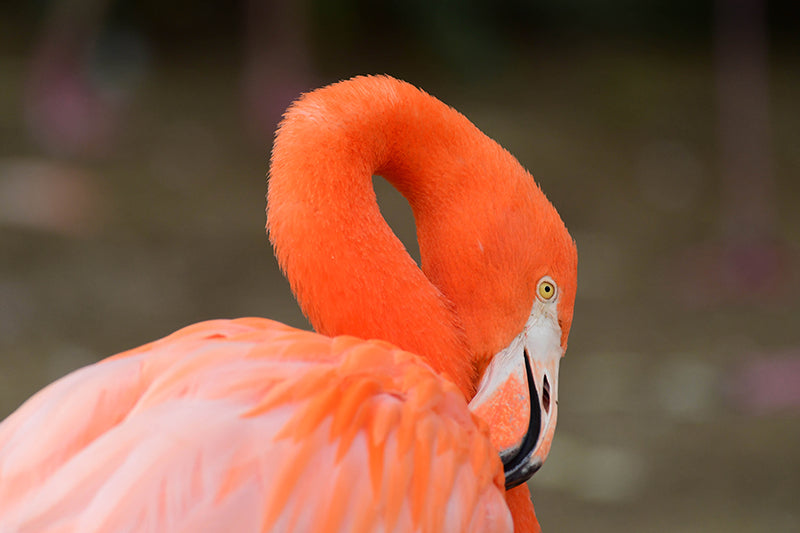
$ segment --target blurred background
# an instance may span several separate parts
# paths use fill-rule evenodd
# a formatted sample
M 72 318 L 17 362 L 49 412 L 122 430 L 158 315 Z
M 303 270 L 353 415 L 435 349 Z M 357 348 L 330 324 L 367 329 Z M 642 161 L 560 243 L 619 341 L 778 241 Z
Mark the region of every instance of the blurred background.
M 357 74 L 389 73 L 418 85 L 463 112 L 532 171 L 576 237 L 580 258 L 579 292 L 569 351 L 562 364 L 559 425 L 550 459 L 529 484 L 544 531 L 800 532 L 800 63 L 799 4 L 792 0 L 656 0 L 648 3 L 630 0 L 368 1 L 54 0 L 5 3 L 0 8 L 0 420 L 42 386 L 75 368 L 210 317 L 264 316 L 307 327 L 274 261 L 263 230 L 265 182 L 272 133 L 282 110 L 301 92 Z M 375 180 L 383 213 L 414 254 L 416 244 L 408 206 L 380 180 Z

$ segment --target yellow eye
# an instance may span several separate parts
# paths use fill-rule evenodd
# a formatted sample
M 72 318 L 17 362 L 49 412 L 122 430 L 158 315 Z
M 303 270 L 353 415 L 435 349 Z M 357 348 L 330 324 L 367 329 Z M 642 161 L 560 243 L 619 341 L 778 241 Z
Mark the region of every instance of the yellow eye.
M 555 283 L 546 279 L 540 281 L 537 289 L 537 293 L 539 298 L 544 301 L 549 301 L 555 297 L 556 293 L 556 287 Z

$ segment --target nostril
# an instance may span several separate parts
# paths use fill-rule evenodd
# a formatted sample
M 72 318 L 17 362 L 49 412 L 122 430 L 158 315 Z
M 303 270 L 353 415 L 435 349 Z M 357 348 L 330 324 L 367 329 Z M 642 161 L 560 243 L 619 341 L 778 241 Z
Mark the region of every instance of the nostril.
M 550 402 L 550 388 L 548 379 L 546 374 L 543 379 L 542 401 L 542 405 L 545 412 L 549 414 Z

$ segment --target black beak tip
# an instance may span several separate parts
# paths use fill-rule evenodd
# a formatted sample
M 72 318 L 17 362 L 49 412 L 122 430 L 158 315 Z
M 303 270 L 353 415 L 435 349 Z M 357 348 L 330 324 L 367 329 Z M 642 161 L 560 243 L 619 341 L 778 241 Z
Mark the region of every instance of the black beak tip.
M 507 490 L 525 482 L 542 466 L 542 461 L 538 459 L 531 461 L 541 430 L 541 414 L 536 386 L 533 377 L 530 363 L 526 354 L 525 361 L 526 373 L 529 389 L 529 396 L 531 400 L 529 425 L 525 436 L 519 448 L 512 455 L 500 456 L 503 462 L 505 474 L 505 486 Z
M 541 468 L 542 464 L 541 460 L 537 460 L 531 463 L 519 464 L 514 470 L 505 472 L 505 489 L 508 490 L 526 482 Z

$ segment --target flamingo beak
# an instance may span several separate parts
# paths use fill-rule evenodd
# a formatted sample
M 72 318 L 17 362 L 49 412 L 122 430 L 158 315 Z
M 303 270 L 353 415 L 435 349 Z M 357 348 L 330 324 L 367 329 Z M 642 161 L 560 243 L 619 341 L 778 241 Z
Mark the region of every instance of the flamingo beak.
M 470 403 L 470 409 L 489 424 L 492 443 L 499 452 L 504 466 L 506 490 L 527 481 L 543 464 L 549 452 L 557 421 L 558 376 L 559 364 L 563 351 L 561 344 L 561 330 L 558 324 L 555 306 L 542 303 L 537 300 L 523 331 L 504 349 L 494 356 L 483 375 L 477 393 Z

